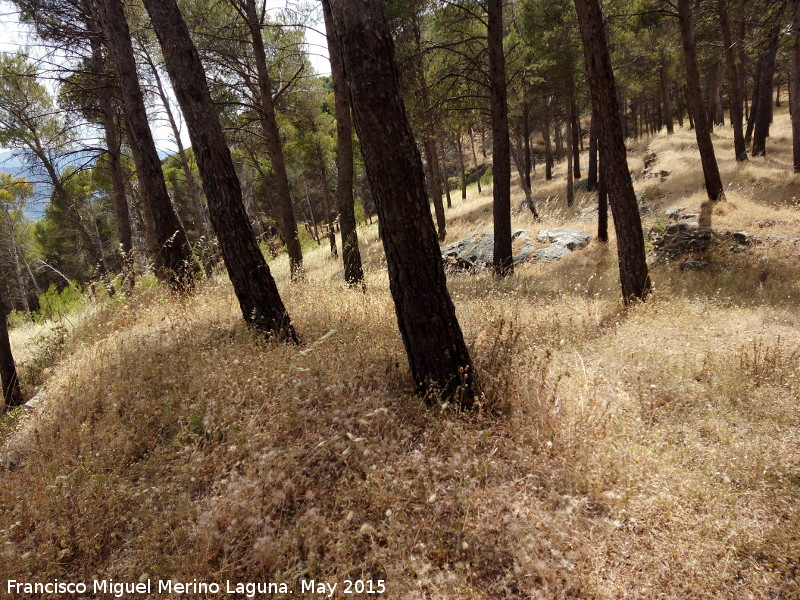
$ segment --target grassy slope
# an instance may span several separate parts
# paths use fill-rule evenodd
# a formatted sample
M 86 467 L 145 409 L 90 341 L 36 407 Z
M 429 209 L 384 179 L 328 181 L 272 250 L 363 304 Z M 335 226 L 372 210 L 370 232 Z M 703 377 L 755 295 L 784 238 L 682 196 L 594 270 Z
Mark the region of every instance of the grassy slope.
M 369 267 L 367 294 L 344 289 L 324 248 L 308 254 L 308 282 L 290 286 L 285 258 L 274 263 L 275 275 L 305 345 L 300 348 L 259 344 L 244 330 L 230 286 L 221 276 L 203 285 L 194 297 L 176 303 L 157 289 L 139 292 L 132 300 L 100 303 L 70 317 L 65 334 L 30 328 L 13 331 L 13 342 L 25 372 L 45 381 L 45 407 L 25 424 L 14 445 L 28 453 L 22 468 L 0 474 L 0 579 L 153 578 L 293 581 L 302 576 L 332 581 L 364 576 L 387 580 L 387 598 L 784 598 L 800 596 L 800 438 L 797 243 L 776 241 L 734 255 L 720 254 L 710 272 L 683 272 L 669 265 L 654 268 L 655 295 L 647 304 L 625 311 L 620 307 L 614 248 L 595 244 L 555 265 L 525 265 L 507 282 L 485 275 L 451 277 L 450 286 L 492 410 L 466 416 L 425 408 L 409 392 L 409 375 L 397 331 L 375 226 L 361 232 Z M 791 174 L 789 120 L 779 111 L 766 158 L 735 165 L 729 130 L 718 130 L 716 143 L 729 200 L 717 209 L 715 226 L 761 234 L 797 234 L 800 179 Z M 653 206 L 698 208 L 702 198 L 700 166 L 690 131 L 652 139 L 661 167 L 673 171 Z M 449 241 L 490 227 L 490 196 L 471 196 L 449 212 Z M 538 226 L 524 212 L 515 217 L 515 227 L 567 225 L 581 212 L 553 201 Z M 536 182 L 535 196 L 563 195 L 563 183 Z M 54 371 L 42 370 L 41 352 L 61 358 Z M 642 143 L 630 166 L 641 169 Z

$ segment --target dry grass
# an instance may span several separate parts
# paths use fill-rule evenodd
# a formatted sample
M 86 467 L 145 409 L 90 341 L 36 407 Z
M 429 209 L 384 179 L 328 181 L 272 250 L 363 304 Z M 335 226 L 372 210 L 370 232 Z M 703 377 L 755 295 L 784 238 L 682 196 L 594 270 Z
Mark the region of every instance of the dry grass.
M 300 348 L 260 343 L 243 328 L 229 284 L 220 276 L 204 284 L 193 297 L 178 302 L 156 288 L 119 300 L 88 306 L 48 336 L 60 360 L 52 371 L 41 369 L 46 406 L 21 426 L 22 467 L 0 475 L 0 572 L 5 579 L 174 578 L 180 580 L 220 581 L 386 579 L 388 599 L 610 598 L 798 598 L 800 549 L 800 350 L 796 245 L 778 240 L 735 255 L 719 251 L 709 272 L 682 272 L 670 265 L 654 268 L 655 295 L 647 304 L 621 309 L 614 246 L 595 244 L 555 265 L 525 265 L 507 282 L 483 274 L 452 277 L 449 285 L 492 410 L 466 416 L 428 408 L 410 394 L 409 375 L 396 325 L 375 226 L 360 233 L 367 262 L 367 294 L 348 290 L 340 282 L 339 267 L 322 248 L 307 254 L 308 281 L 291 286 L 285 258 L 273 263 L 276 278 L 305 345 Z M 735 166 L 727 130 L 717 133 L 729 201 L 717 211 L 717 227 L 795 235 L 798 214 L 789 194 L 799 180 L 787 170 L 785 115 L 779 112 L 770 158 Z M 655 202 L 659 207 L 700 205 L 691 132 L 679 131 L 674 137 L 655 136 L 649 147 L 659 153 L 657 167 L 673 171 Z M 473 190 L 449 212 L 449 241 L 491 227 L 490 195 Z M 12 341 L 24 368 L 36 362 L 42 329 L 15 330 Z M 514 227 L 560 226 L 576 215 L 557 201 L 545 208 L 541 226 L 523 212 L 515 216 Z M 562 182 L 537 183 L 535 197 L 557 196 Z M 593 223 L 572 222 L 591 231 Z

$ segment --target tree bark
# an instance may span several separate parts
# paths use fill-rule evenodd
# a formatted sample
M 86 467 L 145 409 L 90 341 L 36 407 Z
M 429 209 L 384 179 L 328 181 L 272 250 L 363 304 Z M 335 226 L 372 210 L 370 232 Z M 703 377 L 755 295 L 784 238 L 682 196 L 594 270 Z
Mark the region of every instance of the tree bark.
M 331 254 L 333 258 L 338 258 L 338 252 L 334 227 L 335 215 L 331 208 L 332 207 L 325 159 L 321 144 L 317 138 L 316 147 L 316 152 L 320 170 L 320 180 L 322 187 L 323 206 L 327 223 L 327 233 Z M 312 132 L 316 135 L 316 131 Z
M 525 181 L 529 190 L 531 187 L 532 155 L 530 141 L 530 105 L 526 94 L 523 101 L 523 109 L 522 132 L 524 148 L 524 154 L 523 158 L 524 162 L 524 167 Z
M 554 161 L 550 130 L 550 115 L 549 108 L 546 107 L 544 117 L 543 129 L 542 133 L 545 145 L 545 177 L 546 181 L 552 180 L 553 174 L 552 175 Z
M 770 34 L 765 50 L 763 62 L 761 66 L 758 88 L 758 101 L 753 103 L 756 107 L 754 118 L 754 122 L 752 156 L 766 156 L 766 139 L 769 135 L 770 124 L 772 120 L 772 104 L 773 82 L 777 52 L 780 40 L 778 22 L 776 22 Z
M 687 94 L 700 154 L 708 200 L 702 204 L 699 220 L 699 228 L 710 228 L 713 206 L 717 202 L 724 199 L 724 192 L 711 137 L 711 128 L 708 123 L 704 109 L 702 99 L 693 24 L 689 0 L 678 0 L 680 29 L 687 73 Z
M 493 266 L 495 274 L 502 277 L 512 274 L 514 269 L 512 251 L 510 205 L 510 179 L 511 175 L 505 59 L 503 44 L 503 0 L 488 0 L 488 40 L 490 83 L 490 100 L 492 119 L 493 149 L 493 195 L 494 247 Z
M 570 115 L 567 120 L 567 133 L 566 137 L 567 147 L 566 174 L 566 180 L 567 184 L 566 197 L 567 206 L 571 208 L 574 203 L 574 172 L 572 167 L 573 145 L 573 120 Z
M 428 178 L 431 190 L 437 227 L 438 239 L 442 243 L 446 237 L 446 224 L 441 185 L 439 177 L 439 169 L 437 151 L 435 139 L 431 137 L 426 137 L 424 146 Z
M 403 105 L 393 43 L 390 33 L 382 0 L 331 0 L 334 28 L 342 54 L 355 118 L 367 172 L 379 214 L 381 231 L 388 267 L 390 288 L 395 305 L 399 327 L 417 390 L 433 401 L 440 395 L 465 407 L 471 406 L 474 395 L 474 382 L 471 362 L 447 287 L 440 252 L 426 194 L 422 162 Z
M 87 28 L 91 34 L 90 43 L 92 51 L 91 65 L 96 79 L 96 95 L 105 137 L 113 194 L 118 235 L 122 257 L 124 284 L 130 287 L 133 283 L 132 258 L 132 232 L 129 208 L 126 195 L 124 173 L 121 160 L 121 144 L 116 121 L 116 113 L 112 100 L 111 82 L 106 72 L 106 64 L 102 52 L 102 41 L 99 25 L 91 18 L 87 18 Z
M 225 264 L 246 322 L 267 335 L 290 341 L 297 341 L 295 332 L 271 274 L 249 223 L 243 202 L 240 184 L 208 87 L 204 69 L 175 0 L 145 0 L 144 3 L 162 47 L 167 70 L 186 121 L 198 163 L 212 223 L 217 235 Z
M 2 387 L 4 402 L 4 409 L 15 407 L 23 404 L 23 399 L 20 388 L 15 364 L 10 343 L 7 319 L 9 308 L 5 298 L 0 297 L 0 380 Z
M 351 109 L 341 54 L 333 28 L 330 0 L 322 0 L 323 11 L 326 28 L 329 33 L 327 38 L 331 67 L 331 75 L 334 89 L 335 111 L 337 130 L 337 201 L 339 214 L 345 283 L 350 286 L 363 286 L 364 277 L 358 239 L 355 215 L 355 202 L 353 190 L 354 164 Z
M 261 32 L 261 23 L 257 14 L 255 0 L 244 0 L 246 19 L 254 52 L 254 60 L 258 76 L 259 108 L 259 118 L 275 178 L 278 218 L 289 256 L 291 276 L 294 281 L 303 278 L 303 256 L 297 229 L 297 225 L 292 205 L 290 188 L 271 88 L 271 81 L 267 67 L 266 53 Z
M 446 147 L 444 141 L 440 139 L 439 146 L 441 147 L 442 155 L 440 158 L 440 163 L 442 179 L 442 186 L 446 197 L 448 209 L 452 208 L 452 202 L 449 183 L 449 176 L 446 161 Z
M 135 161 L 146 209 L 150 211 L 154 228 L 155 240 L 158 246 L 155 258 L 155 271 L 159 279 L 169 282 L 174 289 L 179 290 L 192 286 L 196 268 L 188 241 L 168 194 L 160 162 L 149 125 L 143 97 L 139 83 L 129 29 L 120 0 L 95 0 L 106 42 L 115 66 L 127 124 L 131 135 L 131 143 L 136 146 Z
M 478 174 L 477 183 L 478 194 L 480 195 L 482 193 L 480 177 L 478 170 L 479 165 L 475 145 L 474 135 L 472 126 L 470 125 L 468 129 L 469 133 L 470 140 L 473 159 L 477 174 Z
M 458 132 L 456 136 L 456 142 L 459 159 L 461 182 L 461 193 L 462 201 L 466 200 L 467 195 L 466 169 L 462 142 L 461 137 L 461 132 Z
M 587 191 L 595 191 L 598 187 L 598 153 L 597 124 L 596 111 L 592 110 L 590 129 L 589 158 L 587 181 Z
M 668 78 L 668 73 L 666 59 L 662 49 L 660 60 L 660 78 L 663 122 L 666 126 L 668 135 L 672 135 L 674 131 L 673 114 L 672 105 L 670 97 L 670 88 Z
M 614 213 L 614 222 L 617 239 L 622 294 L 624 303 L 645 299 L 651 289 L 646 260 L 642 227 L 636 198 L 627 164 L 627 158 L 620 120 L 615 81 L 607 44 L 599 0 L 574 0 L 578 16 L 593 106 L 598 118 L 598 143 L 602 149 L 601 162 L 602 170 L 601 185 L 606 186 Z
M 185 149 L 181 140 L 180 132 L 170 104 L 169 99 L 163 85 L 157 66 L 143 46 L 143 53 L 153 75 L 156 86 L 156 90 L 163 106 L 176 143 L 179 158 L 191 201 L 194 215 L 196 231 L 207 240 L 210 240 L 210 233 L 201 203 L 196 181 L 190 167 Z
M 576 96 L 574 74 L 574 70 L 570 61 L 570 71 L 567 77 L 568 115 L 568 131 L 569 137 L 568 141 L 569 153 L 568 155 L 573 164 L 574 179 L 579 179 L 581 176 L 580 153 L 580 140 L 581 136 L 579 115 L 578 114 Z
M 737 67 L 727 7 L 727 0 L 718 0 L 717 6 L 725 51 L 726 65 L 730 102 L 730 119 L 734 136 L 734 148 L 736 160 L 742 162 L 748 159 L 744 138 L 743 125 L 743 113 L 742 90 L 740 86 L 740 79 Z
M 793 167 L 795 173 L 800 173 L 800 0 L 794 0 L 793 5 L 792 50 L 791 82 L 790 93 L 790 106 L 793 140 L 792 144 L 793 150 Z

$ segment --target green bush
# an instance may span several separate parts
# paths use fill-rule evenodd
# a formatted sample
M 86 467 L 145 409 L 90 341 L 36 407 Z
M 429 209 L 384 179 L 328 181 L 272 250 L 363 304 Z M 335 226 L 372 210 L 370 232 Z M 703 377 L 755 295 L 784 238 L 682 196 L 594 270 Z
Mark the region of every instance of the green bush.
M 83 293 L 76 282 L 72 282 L 73 284 L 60 290 L 53 283 L 39 298 L 39 311 L 34 314 L 34 322 L 40 322 L 58 318 L 69 313 L 82 303 L 83 299 Z

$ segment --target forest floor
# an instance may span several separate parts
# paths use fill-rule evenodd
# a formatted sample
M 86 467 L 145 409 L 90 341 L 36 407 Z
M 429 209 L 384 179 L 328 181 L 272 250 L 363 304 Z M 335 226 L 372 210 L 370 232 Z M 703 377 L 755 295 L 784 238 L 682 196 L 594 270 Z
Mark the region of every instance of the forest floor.
M 728 200 L 714 211 L 716 230 L 748 230 L 762 240 L 737 253 L 719 245 L 704 270 L 682 270 L 677 263 L 653 265 L 654 294 L 646 303 L 626 309 L 621 305 L 614 238 L 607 246 L 597 242 L 557 263 L 523 265 L 506 281 L 484 274 L 450 276 L 449 286 L 484 389 L 483 410 L 462 415 L 447 407 L 428 408 L 411 393 L 410 378 L 389 295 L 385 264 L 375 225 L 360 230 L 367 267 L 366 294 L 344 288 L 339 267 L 323 246 L 306 253 L 307 281 L 290 285 L 285 256 L 271 264 L 303 345 L 298 347 L 259 342 L 244 327 L 229 283 L 221 274 L 207 281 L 190 297 L 178 300 L 157 286 L 142 286 L 132 297 L 90 302 L 59 323 L 15 328 L 11 337 L 25 380 L 41 383 L 42 399 L 31 417 L 12 412 L 1 426 L 17 467 L 0 474 L 0 578 L 27 581 L 75 580 L 286 581 L 299 599 L 301 578 L 340 584 L 334 597 L 343 598 L 344 579 L 385 580 L 387 599 L 610 598 L 800 598 L 800 245 L 791 238 L 800 231 L 800 177 L 791 173 L 790 128 L 785 110 L 778 110 L 766 157 L 735 164 L 730 129 L 719 128 L 714 137 Z M 702 176 L 692 130 L 635 142 L 630 167 L 638 174 L 646 150 L 658 152 L 654 170 L 671 170 L 669 178 L 636 180 L 648 207 L 644 229 L 665 226 L 664 208 L 683 207 L 694 213 L 703 199 Z M 448 211 L 448 242 L 491 227 L 491 190 L 471 193 Z M 526 210 L 515 214 L 513 226 L 532 229 L 564 225 L 594 231 L 596 224 L 579 218 L 593 201 L 579 193 L 574 208 L 557 199 L 542 209 L 543 223 L 534 223 Z M 551 183 L 536 175 L 534 197 L 564 196 L 563 163 Z M 524 198 L 515 187 L 515 207 Z

